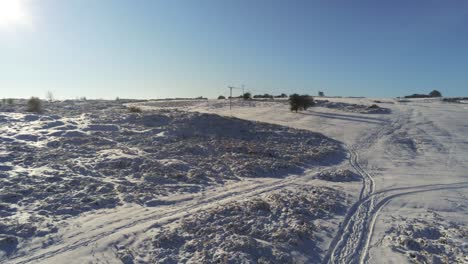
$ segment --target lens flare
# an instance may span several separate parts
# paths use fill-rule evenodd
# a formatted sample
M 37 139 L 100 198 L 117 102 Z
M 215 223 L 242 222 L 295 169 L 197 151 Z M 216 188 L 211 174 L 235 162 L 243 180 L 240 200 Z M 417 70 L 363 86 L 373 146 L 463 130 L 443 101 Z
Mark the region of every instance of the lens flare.
M 25 24 L 29 23 L 29 18 L 26 10 L 25 5 L 23 0 L 0 0 L 0 27 L 10 27 L 14 25 Z

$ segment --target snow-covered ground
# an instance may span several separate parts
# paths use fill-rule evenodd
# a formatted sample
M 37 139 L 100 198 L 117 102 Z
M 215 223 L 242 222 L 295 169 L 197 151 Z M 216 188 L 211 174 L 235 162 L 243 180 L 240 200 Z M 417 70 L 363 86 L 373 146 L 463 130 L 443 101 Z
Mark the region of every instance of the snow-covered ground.
M 467 235 L 468 217 L 468 172 L 468 109 L 465 105 L 445 103 L 435 100 L 416 100 L 405 103 L 400 103 L 387 99 L 345 98 L 330 98 L 329 100 L 343 103 L 369 105 L 379 101 L 378 105 L 390 109 L 391 113 L 379 114 L 357 114 L 346 111 L 324 107 L 317 107 L 298 114 L 288 112 L 287 108 L 276 107 L 274 103 L 270 105 L 256 105 L 256 110 L 245 106 L 232 109 L 206 106 L 198 110 L 273 123 L 319 132 L 343 142 L 347 145 L 351 153 L 351 163 L 364 178 L 364 185 L 368 185 L 359 199 L 350 209 L 342 227 L 332 244 L 324 261 L 332 262 L 353 263 L 358 262 L 381 263 L 400 263 L 410 261 L 433 263 L 464 263 L 468 261 L 468 239 Z M 451 232 L 444 232 L 444 236 L 450 243 L 437 249 L 421 246 L 419 252 L 408 246 L 398 244 L 396 238 L 391 242 L 387 242 L 405 230 L 407 236 L 414 237 L 411 227 L 416 222 L 421 226 L 435 221 L 426 216 L 435 214 L 439 217 L 437 223 Z M 431 236 L 419 235 L 417 242 L 424 245 L 430 242 L 434 244 L 443 243 Z
M 463 263 L 468 261 L 468 179 L 468 106 L 433 100 L 400 102 L 389 99 L 348 98 L 324 98 L 317 106 L 300 113 L 290 112 L 286 101 L 250 101 L 234 100 L 230 111 L 228 100 L 152 101 L 141 102 L 119 101 L 69 101 L 46 104 L 44 114 L 33 114 L 24 112 L 24 102 L 16 102 L 14 106 L 0 106 L 0 262 L 13 263 L 208 263 L 212 262 L 229 263 L 383 263 L 421 262 L 432 263 Z M 142 114 L 128 112 L 126 106 L 137 105 L 144 110 Z M 376 103 L 380 108 L 368 107 Z

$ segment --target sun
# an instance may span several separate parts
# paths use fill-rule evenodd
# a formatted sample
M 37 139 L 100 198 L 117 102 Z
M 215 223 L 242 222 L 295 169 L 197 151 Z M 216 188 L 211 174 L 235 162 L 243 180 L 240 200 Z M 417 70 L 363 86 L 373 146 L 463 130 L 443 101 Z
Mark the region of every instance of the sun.
M 27 24 L 29 19 L 28 15 L 26 11 L 25 5 L 23 0 L 0 0 L 0 27 L 9 27 L 15 25 L 23 24 Z

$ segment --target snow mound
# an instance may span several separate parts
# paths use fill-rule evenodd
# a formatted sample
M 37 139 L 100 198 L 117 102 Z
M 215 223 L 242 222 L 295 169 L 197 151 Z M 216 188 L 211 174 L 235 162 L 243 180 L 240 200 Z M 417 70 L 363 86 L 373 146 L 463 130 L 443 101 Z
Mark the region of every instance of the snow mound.
M 316 100 L 316 106 L 323 107 L 340 110 L 346 112 L 358 113 L 371 114 L 388 114 L 392 111 L 388 108 L 380 107 L 376 105 L 369 106 L 367 105 L 353 104 L 342 102 L 334 102 L 326 100 Z
M 281 190 L 244 201 L 234 202 L 201 212 L 183 219 L 179 222 L 170 226 L 153 226 L 156 235 L 134 248 L 130 249 L 131 254 L 122 254 L 127 260 L 130 256 L 148 259 L 152 263 L 311 263 L 320 262 L 320 255 L 321 249 L 317 246 L 321 240 L 316 234 L 333 233 L 333 228 L 322 226 L 319 220 L 326 220 L 344 212 L 343 194 L 330 188 L 306 186 Z

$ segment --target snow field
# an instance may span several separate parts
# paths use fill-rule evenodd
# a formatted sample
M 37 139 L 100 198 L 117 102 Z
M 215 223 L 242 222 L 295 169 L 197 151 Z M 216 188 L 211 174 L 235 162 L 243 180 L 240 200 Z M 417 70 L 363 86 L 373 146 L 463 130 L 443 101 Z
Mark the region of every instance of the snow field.
M 1 155 L 0 214 L 3 220 L 0 224 L 1 250 L 0 258 L 6 258 L 25 247 L 32 238 L 42 237 L 47 245 L 56 243 L 58 229 L 66 227 L 70 219 L 78 217 L 84 213 L 119 207 L 127 203 L 150 207 L 155 207 L 166 204 L 166 197 L 187 193 L 198 193 L 210 186 L 224 184 L 244 178 L 267 177 L 284 177 L 291 174 L 300 174 L 306 169 L 315 166 L 327 166 L 341 163 L 347 156 L 341 143 L 317 133 L 274 125 L 208 114 L 190 113 L 173 110 L 160 110 L 137 114 L 128 113 L 122 103 L 112 102 L 72 102 L 52 103 L 43 114 L 27 114 L 20 108 L 0 114 L 0 151 Z

